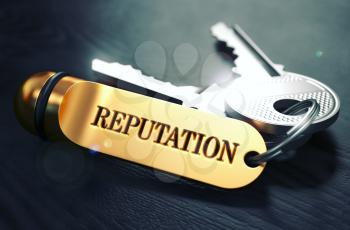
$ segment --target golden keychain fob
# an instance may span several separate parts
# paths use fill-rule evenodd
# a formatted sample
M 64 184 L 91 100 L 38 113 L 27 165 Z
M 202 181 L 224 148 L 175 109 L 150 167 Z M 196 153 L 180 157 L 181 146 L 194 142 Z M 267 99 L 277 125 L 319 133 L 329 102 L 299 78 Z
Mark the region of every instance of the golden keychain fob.
M 258 155 L 266 152 L 266 147 L 263 139 L 257 130 L 250 125 L 242 121 L 223 117 L 155 98 L 98 83 L 86 81 L 63 73 L 43 72 L 30 76 L 22 85 L 15 99 L 15 108 L 18 119 L 23 126 L 32 133 L 45 139 L 54 140 L 65 138 L 83 147 L 90 149 L 96 149 L 100 152 L 160 170 L 220 187 L 225 188 L 236 188 L 244 186 L 255 180 L 263 170 L 265 164 L 258 165 L 253 167 L 247 165 L 245 159 L 248 154 L 254 153 Z

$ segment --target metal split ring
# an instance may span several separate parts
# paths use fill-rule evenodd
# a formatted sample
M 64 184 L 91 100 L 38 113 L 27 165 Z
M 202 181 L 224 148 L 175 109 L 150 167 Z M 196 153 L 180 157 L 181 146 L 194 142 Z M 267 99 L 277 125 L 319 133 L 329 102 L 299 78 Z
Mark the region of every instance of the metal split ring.
M 245 162 L 249 165 L 256 166 L 267 162 L 275 158 L 280 155 L 288 149 L 286 146 L 290 143 L 298 138 L 312 123 L 316 118 L 320 110 L 320 106 L 315 99 L 308 99 L 303 101 L 302 101 L 295 104 L 283 112 L 284 114 L 291 115 L 296 115 L 303 111 L 307 110 L 306 114 L 303 116 L 297 124 L 288 130 L 284 138 L 281 142 L 265 152 L 265 153 L 247 157 Z

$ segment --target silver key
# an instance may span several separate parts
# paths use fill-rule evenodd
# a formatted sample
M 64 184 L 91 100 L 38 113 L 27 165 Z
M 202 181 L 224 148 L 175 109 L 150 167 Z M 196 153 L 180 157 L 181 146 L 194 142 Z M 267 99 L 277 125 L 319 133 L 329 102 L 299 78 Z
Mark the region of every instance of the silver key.
M 192 107 L 204 111 L 214 113 L 218 115 L 225 116 L 224 105 L 224 98 L 221 97 L 217 103 L 213 103 L 213 98 L 218 99 L 222 92 L 220 87 L 216 83 L 207 88 L 204 93 L 198 93 L 204 89 L 193 86 L 176 86 L 168 82 L 164 82 L 153 77 L 144 75 L 140 70 L 136 69 L 129 65 L 124 65 L 117 62 L 109 63 L 95 58 L 92 62 L 92 70 L 102 74 L 104 77 L 100 79 L 104 82 L 113 82 L 114 87 L 119 79 L 142 88 L 151 90 L 164 95 L 181 101 L 181 104 L 188 107 Z
M 303 115 L 290 116 L 282 113 L 283 108 L 286 108 L 297 101 L 313 98 L 320 104 L 321 109 L 318 116 L 308 130 L 311 133 L 325 128 L 332 124 L 337 118 L 339 112 L 340 104 L 339 98 L 333 90 L 324 84 L 314 79 L 299 74 L 288 72 L 283 70 L 283 66 L 275 64 L 269 59 L 239 26 L 235 26 L 231 28 L 222 23 L 218 23 L 211 28 L 211 32 L 218 40 L 226 43 L 228 47 L 234 48 L 234 52 L 238 57 L 235 62 L 236 66 L 233 71 L 241 76 L 225 86 L 226 89 L 220 88 L 216 90 L 220 92 L 217 100 L 213 100 L 211 104 L 218 105 L 220 109 L 225 105 L 225 112 L 228 116 L 244 120 L 250 123 L 261 131 L 271 134 L 278 135 L 283 134 L 300 120 Z
M 200 90 L 200 88 L 193 86 L 176 86 L 168 82 L 164 82 L 153 77 L 144 75 L 141 71 L 136 69 L 129 65 L 123 65 L 117 62 L 109 63 L 95 58 L 92 62 L 92 68 L 93 70 L 111 78 L 115 80 L 121 80 L 137 86 L 154 91 L 161 94 L 180 100 L 184 106 L 192 107 L 196 106 L 201 99 L 200 95 L 196 92 Z

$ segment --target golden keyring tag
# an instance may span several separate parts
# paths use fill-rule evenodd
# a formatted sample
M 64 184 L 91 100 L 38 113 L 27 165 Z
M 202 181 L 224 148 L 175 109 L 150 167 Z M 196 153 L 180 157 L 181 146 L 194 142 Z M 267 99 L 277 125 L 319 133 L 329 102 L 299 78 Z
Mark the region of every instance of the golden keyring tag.
M 248 166 L 245 162 L 245 157 L 247 153 L 255 152 L 260 154 L 266 151 L 265 142 L 257 130 L 243 121 L 222 117 L 198 110 L 98 83 L 85 81 L 74 77 L 66 76 L 56 82 L 49 97 L 45 111 L 44 128 L 45 132 L 50 139 L 56 139 L 64 137 L 81 146 L 133 162 L 223 188 L 236 188 L 244 186 L 255 180 L 264 169 L 265 164 L 254 167 Z M 23 84 L 16 98 L 16 109 L 17 115 L 23 126 L 36 134 L 33 116 L 42 88 L 55 73 L 51 72 L 45 72 L 33 75 Z

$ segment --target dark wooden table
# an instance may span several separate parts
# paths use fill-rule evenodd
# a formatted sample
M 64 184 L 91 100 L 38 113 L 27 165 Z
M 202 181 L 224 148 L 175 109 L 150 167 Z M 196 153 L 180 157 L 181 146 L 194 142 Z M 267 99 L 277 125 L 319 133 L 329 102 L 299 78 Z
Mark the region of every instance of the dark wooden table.
M 0 167 L 0 229 L 239 229 L 349 229 L 350 195 L 350 156 L 349 125 L 350 42 L 350 2 L 346 0 L 323 1 L 317 0 L 268 0 L 170 1 L 157 0 L 147 1 L 78 0 L 70 1 L 55 1 L 51 0 L 23 1 L 12 0 L 0 2 L 0 96 L 1 100 L 0 125 L 1 156 Z M 275 62 L 285 64 L 288 70 L 311 76 L 331 86 L 340 95 L 342 107 L 339 119 L 332 127 L 314 135 L 290 160 L 270 163 L 260 178 L 244 189 L 225 191 L 183 179 L 161 174 L 150 169 L 100 154 L 93 154 L 69 144 L 44 142 L 22 129 L 14 116 L 12 101 L 18 86 L 29 74 L 44 70 L 64 70 L 74 75 L 94 79 L 90 66 L 92 58 L 114 60 L 140 68 L 147 73 L 176 84 L 203 86 L 219 79 L 218 70 L 231 68 L 232 57 L 225 57 L 209 33 L 210 26 L 220 20 L 233 24 L 238 23 L 244 28 Z

